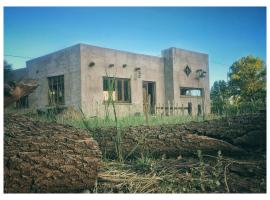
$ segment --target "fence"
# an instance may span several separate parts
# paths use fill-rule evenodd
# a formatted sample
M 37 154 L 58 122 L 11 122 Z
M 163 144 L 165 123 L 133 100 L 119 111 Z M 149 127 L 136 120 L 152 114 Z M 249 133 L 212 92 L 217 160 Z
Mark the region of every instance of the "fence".
M 173 102 L 169 102 L 165 103 L 161 103 L 153 104 L 149 103 L 145 104 L 117 103 L 115 104 L 117 115 L 117 116 L 122 117 L 126 116 L 143 115 L 145 110 L 150 114 L 148 115 L 161 116 L 168 116 L 191 115 L 198 115 L 198 113 L 197 108 L 193 107 L 190 107 L 184 104 L 180 104 Z M 95 101 L 94 103 L 89 106 L 87 110 L 84 110 L 85 114 L 90 117 L 99 117 L 104 118 L 109 112 L 109 116 L 113 116 L 113 111 L 111 106 L 107 107 L 107 105 L 103 102 Z M 29 112 L 29 110 L 33 111 L 36 109 L 30 108 L 18 107 L 12 109 L 16 112 Z M 53 108 L 51 107 L 47 107 L 43 109 L 37 109 L 39 110 L 43 110 L 45 113 L 49 108 Z M 69 106 L 64 107 L 68 109 Z M 201 114 L 202 116 L 202 111 Z
M 150 115 L 163 116 L 167 116 L 188 115 L 197 114 L 197 112 L 192 112 L 193 109 L 188 107 L 189 106 L 184 106 L 184 104 L 179 105 L 181 104 L 166 102 L 168 103 L 146 104 L 137 105 L 128 103 L 126 104 L 120 103 L 116 103 L 115 105 L 118 117 L 119 116 L 126 116 L 139 115 L 139 112 L 142 116 L 146 109 L 149 114 Z M 105 116 L 105 112 L 112 114 L 112 109 L 111 107 L 107 108 L 105 104 L 101 102 L 96 101 L 96 102 L 92 104 L 90 110 L 89 110 L 92 116 L 98 116 L 100 117 Z
M 184 106 L 184 104 L 179 104 L 174 102 L 174 100 L 171 104 L 169 100 L 167 103 L 158 103 L 154 105 L 151 105 L 151 103 L 149 107 L 149 102 L 146 106 L 145 105 L 143 106 L 149 109 L 148 112 L 157 116 L 168 116 L 185 115 L 194 115 L 196 112 L 191 111 L 193 110 L 192 105 L 188 106 Z M 198 115 L 201 115 L 202 113 L 203 112 L 199 112 Z

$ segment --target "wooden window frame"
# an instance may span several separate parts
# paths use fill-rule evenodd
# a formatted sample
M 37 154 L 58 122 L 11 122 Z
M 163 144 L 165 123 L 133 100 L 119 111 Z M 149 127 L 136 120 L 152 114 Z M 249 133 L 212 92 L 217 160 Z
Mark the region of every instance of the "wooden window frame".
M 110 80 L 114 80 L 114 88 L 113 88 L 116 96 L 115 97 L 115 102 L 118 103 L 131 103 L 131 80 L 127 78 L 119 78 L 107 77 L 103 77 L 103 91 L 109 91 L 104 89 L 108 88 L 109 87 L 104 85 L 106 79 Z M 125 81 L 127 81 L 128 93 L 128 97 L 126 101 L 125 99 Z M 118 83 L 121 82 L 121 94 L 119 94 L 118 87 Z M 122 98 L 119 98 L 120 97 Z
M 64 79 L 64 75 L 57 75 L 59 76 L 54 76 L 48 77 L 48 105 L 51 106 L 61 105 L 65 105 L 65 92 Z M 59 94 L 60 90 L 62 93 L 62 99 Z M 55 91 L 55 87 L 56 85 L 56 89 Z M 51 95 L 53 96 L 50 96 Z
M 180 87 L 180 96 L 183 97 L 202 97 L 203 92 L 203 88 L 199 88 L 187 87 Z M 200 95 L 186 95 L 182 94 L 182 92 L 183 90 L 188 91 L 188 90 L 193 91 L 191 90 L 196 90 L 200 91 Z

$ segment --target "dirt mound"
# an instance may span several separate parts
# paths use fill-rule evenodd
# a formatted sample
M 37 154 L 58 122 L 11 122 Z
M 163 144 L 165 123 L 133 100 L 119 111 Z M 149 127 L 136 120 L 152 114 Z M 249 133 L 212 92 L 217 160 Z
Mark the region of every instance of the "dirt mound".
M 97 177 L 97 171 L 100 165 L 101 155 L 98 145 L 86 131 L 69 126 L 52 123 L 48 123 L 37 121 L 25 116 L 14 114 L 7 114 L 4 118 L 4 192 L 13 193 L 20 192 L 24 193 L 33 192 L 74 192 L 93 188 Z

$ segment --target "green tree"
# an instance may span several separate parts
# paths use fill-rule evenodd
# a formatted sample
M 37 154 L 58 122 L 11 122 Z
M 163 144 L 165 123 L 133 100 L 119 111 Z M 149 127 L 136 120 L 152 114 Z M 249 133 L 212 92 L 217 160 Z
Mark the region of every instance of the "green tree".
M 224 114 L 226 107 L 227 102 L 228 104 L 229 92 L 228 86 L 227 83 L 223 80 L 219 80 L 221 81 L 215 81 L 212 87 L 211 88 L 210 96 L 211 100 L 211 109 L 212 113 L 220 114 L 220 115 Z
M 8 63 L 8 62 L 4 60 L 4 83 L 7 83 L 13 79 L 13 70 L 12 65 Z
M 229 85 L 231 96 L 239 99 L 239 102 L 254 102 L 259 101 L 266 102 L 266 66 L 263 60 L 257 57 L 257 58 L 252 56 L 248 56 L 242 58 L 234 63 L 230 68 L 229 79 L 228 85 Z

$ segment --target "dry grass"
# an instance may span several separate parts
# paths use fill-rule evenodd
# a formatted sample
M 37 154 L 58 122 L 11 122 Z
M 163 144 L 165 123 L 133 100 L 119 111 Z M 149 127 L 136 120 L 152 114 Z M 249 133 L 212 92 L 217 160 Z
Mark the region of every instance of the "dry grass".
M 215 156 L 203 155 L 202 159 L 194 157 L 187 157 L 176 159 L 159 159 L 155 160 L 150 158 L 133 160 L 122 162 L 104 160 L 100 169 L 96 186 L 92 192 L 103 193 L 206 193 L 249 192 L 266 192 L 265 175 L 265 160 L 236 160 L 234 159 Z
M 157 176 L 156 174 L 152 172 L 148 174 L 141 174 L 136 172 L 132 170 L 132 166 L 125 164 L 117 162 L 111 161 L 113 162 L 103 162 L 102 169 L 98 176 L 98 182 L 96 190 L 98 192 L 103 192 L 108 193 L 112 192 L 123 193 L 147 193 L 158 192 L 157 187 L 162 178 Z

